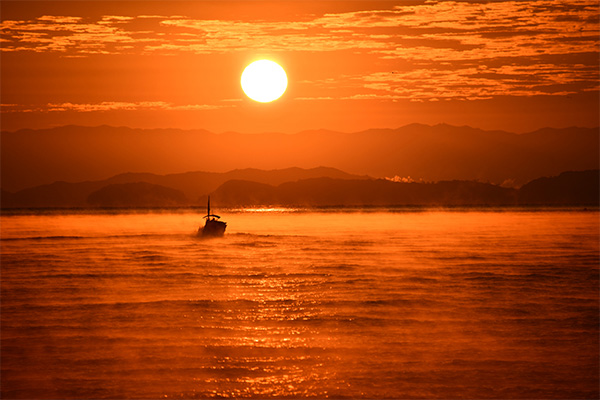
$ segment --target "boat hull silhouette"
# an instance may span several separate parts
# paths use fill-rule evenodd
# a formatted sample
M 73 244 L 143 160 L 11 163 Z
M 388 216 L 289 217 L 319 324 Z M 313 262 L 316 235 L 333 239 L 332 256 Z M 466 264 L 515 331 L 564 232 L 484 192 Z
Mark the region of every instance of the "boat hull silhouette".
M 210 195 L 208 198 L 207 210 L 207 214 L 204 218 L 206 219 L 204 226 L 198 229 L 198 236 L 207 237 L 220 237 L 224 235 L 227 224 L 223 221 L 219 221 L 220 216 L 211 214 L 210 209 Z
M 226 223 L 221 221 L 215 220 L 207 220 L 204 226 L 198 229 L 198 235 L 205 237 L 220 237 L 224 235 L 226 228 Z

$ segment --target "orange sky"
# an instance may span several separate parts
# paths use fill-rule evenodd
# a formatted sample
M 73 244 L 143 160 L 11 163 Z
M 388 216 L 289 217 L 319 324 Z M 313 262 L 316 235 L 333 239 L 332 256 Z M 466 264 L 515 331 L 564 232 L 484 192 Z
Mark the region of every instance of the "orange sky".
M 2 129 L 38 128 L 69 124 L 143 127 L 203 128 L 214 131 L 260 132 L 265 131 L 293 132 L 322 128 L 349 132 L 378 127 L 394 128 L 411 123 L 445 123 L 522 132 L 542 127 L 599 126 L 599 9 L 597 0 L 566 1 L 544 0 L 511 2 L 391 1 L 163 2 L 159 1 L 97 2 L 2 2 L 2 79 L 1 83 Z M 249 62 L 264 57 L 279 62 L 287 72 L 290 86 L 281 99 L 269 104 L 260 104 L 246 98 L 239 84 L 240 74 Z

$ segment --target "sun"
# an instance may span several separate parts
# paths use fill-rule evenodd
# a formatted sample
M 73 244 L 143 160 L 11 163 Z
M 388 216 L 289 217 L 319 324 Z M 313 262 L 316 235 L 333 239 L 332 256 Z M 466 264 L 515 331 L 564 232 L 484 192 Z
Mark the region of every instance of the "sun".
M 258 102 L 265 103 L 273 101 L 282 96 L 287 87 L 287 76 L 283 68 L 275 62 L 264 59 L 262 60 L 254 61 L 245 68 L 241 77 L 241 85 L 244 92 L 249 98 Z

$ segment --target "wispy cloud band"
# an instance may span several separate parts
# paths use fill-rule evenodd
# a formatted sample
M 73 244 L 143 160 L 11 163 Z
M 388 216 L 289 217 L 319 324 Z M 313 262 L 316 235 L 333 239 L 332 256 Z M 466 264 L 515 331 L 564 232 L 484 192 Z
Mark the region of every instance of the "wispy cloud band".
M 2 112 L 62 112 L 66 111 L 81 112 L 123 111 L 142 110 L 156 110 L 179 111 L 202 110 L 213 110 L 234 106 L 230 104 L 226 105 L 194 104 L 178 105 L 161 101 L 144 101 L 142 102 L 111 102 L 89 103 L 73 103 L 69 102 L 59 103 L 49 103 L 43 107 L 29 107 L 16 104 L 1 104 Z
M 88 53 L 85 45 L 91 42 L 101 44 L 97 50 L 107 53 L 136 52 L 141 53 L 164 52 L 189 52 L 206 54 L 242 51 L 259 48 L 267 48 L 272 51 L 329 51 L 350 50 L 373 53 L 385 58 L 428 60 L 459 60 L 506 56 L 522 56 L 576 52 L 597 51 L 599 27 L 597 2 L 588 0 L 541 0 L 537 1 L 504 1 L 481 3 L 446 1 L 430 1 L 417 5 L 398 5 L 388 10 L 373 10 L 323 15 L 300 21 L 255 21 L 200 19 L 172 16 L 149 15 L 127 16 L 107 15 L 93 21 L 76 16 L 44 16 L 28 21 L 6 20 L 2 22 L 3 51 L 47 51 Z M 154 22 L 153 29 L 140 29 L 138 23 L 143 20 Z M 111 47 L 126 42 L 136 45 L 126 50 Z

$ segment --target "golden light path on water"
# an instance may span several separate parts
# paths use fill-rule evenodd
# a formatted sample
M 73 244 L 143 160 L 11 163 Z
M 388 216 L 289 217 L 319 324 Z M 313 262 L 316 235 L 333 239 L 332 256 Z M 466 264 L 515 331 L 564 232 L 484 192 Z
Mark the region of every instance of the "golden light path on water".
M 257 213 L 255 212 L 264 213 L 291 213 L 296 212 L 305 211 L 305 209 L 297 208 L 275 207 L 260 207 L 254 208 L 250 207 L 246 208 L 233 209 L 230 211 L 237 212 Z
M 335 212 L 260 208 L 218 211 L 229 227 L 225 238 L 204 241 L 194 235 L 203 214 L 195 212 L 2 215 L 2 241 L 2 398 L 205 398 L 210 397 L 433 398 L 598 398 L 598 315 L 599 213 L 579 210 L 411 210 Z

